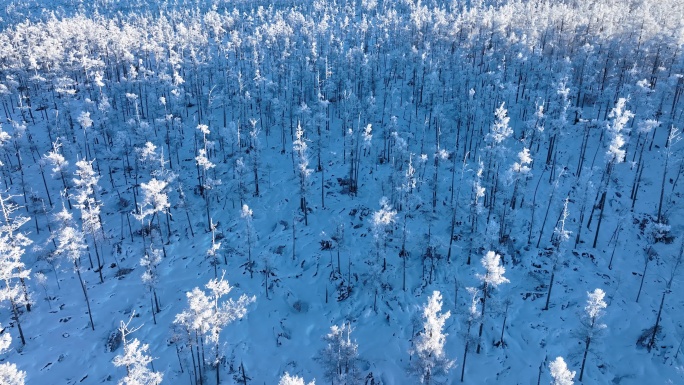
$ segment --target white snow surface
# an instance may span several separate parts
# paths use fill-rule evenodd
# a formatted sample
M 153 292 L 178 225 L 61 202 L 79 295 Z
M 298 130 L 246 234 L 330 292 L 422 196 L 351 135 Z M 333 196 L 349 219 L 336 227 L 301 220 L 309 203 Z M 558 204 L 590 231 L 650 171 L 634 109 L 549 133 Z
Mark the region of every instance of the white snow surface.
M 352 119 L 354 131 L 372 123 L 371 147 L 360 153 L 358 192 L 350 195 L 339 181 L 349 177 L 349 138 L 342 135 L 341 120 L 333 117 L 321 155 L 324 172 L 315 170 L 308 175 L 307 225 L 300 210 L 299 179 L 288 126 L 285 153 L 281 152 L 279 127 L 268 136 L 260 130 L 259 196 L 255 196 L 249 156 L 245 148 L 228 150 L 225 163 L 220 151 L 207 152 L 192 145 L 198 123 L 187 117 L 171 169 L 183 183 L 193 235 L 174 191 L 168 203 L 137 195 L 153 217 L 153 208 L 171 205 L 170 236 L 166 233 L 166 218 L 161 212 L 154 247 L 164 243 L 165 255 L 157 266 L 157 292 L 161 308 L 153 323 L 148 286 L 141 280 L 146 268 L 139 263 L 144 254 L 141 223 L 133 217 L 132 176 L 123 177 L 122 157 L 98 152 L 100 176 L 98 196 L 105 237 L 101 244 L 104 284 L 90 266 L 87 254 L 96 259 L 90 238 L 81 263 L 91 305 L 95 330 L 91 329 L 81 287 L 70 260 L 58 257 L 57 278 L 44 258 L 54 248 L 47 224 L 56 232 L 54 215 L 62 209 L 62 179 L 50 175 L 50 163 L 43 168 L 54 205 L 47 213 L 18 211 L 32 218 L 20 230 L 35 242 L 22 259 L 31 273 L 42 272 L 48 278 L 44 289 L 33 276 L 27 282 L 34 306 L 20 315 L 27 345 L 21 345 L 9 305 L 0 307 L 0 323 L 12 337 L 11 349 L 0 357 L 26 373 L 26 384 L 88 384 L 117 383 L 127 372 L 111 363 L 124 349 L 108 350 L 108 338 L 135 312 L 130 326 L 141 328 L 129 337 L 149 346 L 155 371 L 163 372 L 163 384 L 192 384 L 190 357 L 171 342 L 174 317 L 186 308 L 186 293 L 216 277 L 206 251 L 212 249 L 212 235 L 207 224 L 204 199 L 194 187 L 197 183 L 196 154 L 216 164 L 206 175 L 221 182 L 211 194 L 211 216 L 220 245 L 217 270 L 234 288 L 228 297 L 257 296 L 244 317 L 227 325 L 220 334 L 225 360 L 220 367 L 223 384 L 238 383 L 241 365 L 252 384 L 277 384 L 285 373 L 321 384 L 327 383 L 317 358 L 331 325 L 351 324 L 364 376 L 371 374 L 377 384 L 418 384 L 418 378 L 407 373 L 414 339 L 421 330 L 421 309 L 433 291 L 441 292 L 444 312 L 451 312 L 444 326 L 446 356 L 456 362 L 445 382 L 459 384 L 471 298 L 465 287 L 480 287 L 481 260 L 489 250 L 470 249 L 470 203 L 478 159 L 467 159 L 462 188 L 458 187 L 465 148 L 456 146 L 455 137 L 444 135 L 439 146 L 453 155 L 440 160 L 437 199 L 433 210 L 431 180 L 436 147 L 434 128 L 423 138 L 411 137 L 408 145 L 419 179 L 410 211 L 391 202 L 397 216 L 381 222 L 390 227 L 384 262 L 375 251 L 372 214 L 381 211 L 380 198 L 389 195 L 391 164 L 378 161 L 383 144 L 381 122 L 389 124 L 380 111 L 366 121 Z M 529 163 L 531 179 L 519 187 L 524 206 L 513 211 L 511 242 L 497 245 L 509 283 L 498 286 L 487 303 L 481 354 L 470 343 L 464 384 L 525 384 L 550 383 L 549 363 L 561 355 L 571 372 L 579 372 L 584 346 L 584 310 L 588 293 L 600 288 L 605 294 L 601 322 L 607 327 L 594 337 L 584 373 L 585 384 L 684 384 L 684 353 L 678 349 L 684 335 L 682 281 L 678 274 L 670 281 L 673 262 L 679 252 L 684 228 L 684 207 L 679 199 L 684 182 L 674 183 L 682 156 L 682 143 L 674 147 L 665 189 L 671 240 L 650 245 L 658 257 L 649 263 L 638 303 L 646 243 L 638 223 L 657 211 L 668 130 L 661 127 L 654 137 L 655 147 L 646 149 L 639 197 L 632 211 L 629 196 L 636 166 L 630 164 L 637 141 L 635 128 L 624 148 L 627 162 L 613 166 L 603 222 L 596 248 L 593 244 L 598 208 L 589 229 L 586 222 L 597 192 L 589 194 L 580 243 L 575 245 L 582 200 L 588 187 L 578 184 L 574 171 L 578 163 L 584 127 L 580 121 L 572 133 L 559 135 L 555 178 L 549 175 L 552 165 L 545 165 L 547 139 L 538 152 L 520 139 L 527 124 L 516 110 L 507 116 L 515 138 L 501 140 L 512 148 L 506 162 L 500 164 L 501 179 L 513 162 Z M 572 231 L 556 273 L 549 310 L 543 310 L 552 266 L 552 233 L 566 196 L 571 200 L 565 229 Z M 599 189 L 607 140 L 599 141 L 605 125 L 590 132 L 586 163 L 596 162 L 590 179 Z M 46 199 L 38 161 L 27 147 L 21 149 L 26 187 Z M 83 130 L 76 126 L 76 142 L 63 141 L 61 152 L 70 163 L 64 167 L 70 184 L 82 150 Z M 28 125 L 40 155 L 52 150 L 45 119 Z M 636 343 L 640 336 L 655 323 L 661 299 L 665 298 L 656 347 L 650 351 Z M 446 258 L 450 239 L 452 167 L 455 171 L 458 208 L 450 262 Z M 239 202 L 233 164 L 240 155 L 246 161 L 244 202 Z M 414 106 L 400 108 L 397 132 L 408 138 Z M 25 206 L 18 171 L 9 171 L 14 183 L 0 193 L 13 194 L 15 203 Z M 162 184 L 141 167 L 138 178 L 140 191 L 160 190 Z M 433 277 L 420 259 L 430 245 L 439 255 Z M 245 210 L 251 210 L 253 277 L 249 270 Z M 316 168 L 316 133 L 308 132 L 308 167 Z M 403 285 L 402 243 L 404 216 L 408 214 L 406 232 L 406 290 Z M 146 139 L 166 152 L 162 128 Z M 89 104 L 79 96 L 70 103 L 75 118 Z M 487 208 L 481 212 L 477 240 L 485 239 Z M 208 126 L 212 134 L 218 134 L 222 109 L 211 110 L 215 126 Z M 214 367 L 205 367 L 205 384 L 215 384 Z M 3 131 L 16 132 L 8 119 L 2 119 Z M 343 287 L 351 285 L 350 297 L 339 300 Z M 490 123 L 495 121 L 495 110 L 474 112 L 487 115 Z M 596 109 L 586 106 L 582 117 L 596 116 Z M 528 243 L 529 216 L 536 216 Z M 73 209 L 74 221 L 81 225 L 80 211 Z M 418 112 L 421 123 L 428 111 L 421 106 Z M 242 121 L 243 137 L 248 137 L 248 124 Z M 12 158 L 15 150 L 6 144 L 4 150 Z M 129 125 L 120 120 L 118 129 L 130 130 Z M 376 106 L 383 106 L 382 95 L 376 95 Z M 334 239 L 343 227 L 343 242 Z M 120 209 L 119 195 L 129 203 Z M 513 186 L 500 187 L 509 196 Z M 625 108 L 640 109 L 628 100 Z

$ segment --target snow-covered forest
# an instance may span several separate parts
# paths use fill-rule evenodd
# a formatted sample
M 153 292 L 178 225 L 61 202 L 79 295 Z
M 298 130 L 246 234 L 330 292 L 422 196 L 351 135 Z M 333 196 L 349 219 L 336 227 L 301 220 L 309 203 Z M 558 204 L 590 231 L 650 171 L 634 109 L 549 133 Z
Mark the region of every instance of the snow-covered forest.
M 0 381 L 4 384 L 347 384 L 684 384 L 683 256 L 684 252 L 684 142 L 684 2 L 656 0 L 233 0 L 113 1 L 7 0 L 0 11 Z

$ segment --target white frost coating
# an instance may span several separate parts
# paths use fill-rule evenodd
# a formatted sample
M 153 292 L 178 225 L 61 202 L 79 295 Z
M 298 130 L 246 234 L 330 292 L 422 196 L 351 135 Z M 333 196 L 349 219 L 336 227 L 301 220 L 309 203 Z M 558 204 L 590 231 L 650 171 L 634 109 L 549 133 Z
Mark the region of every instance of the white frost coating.
M 575 371 L 569 371 L 566 363 L 563 358 L 559 356 L 549 365 L 551 375 L 554 380 L 550 383 L 553 385 L 573 385 L 574 383 L 573 379 L 576 373 Z
M 488 251 L 481 261 L 482 266 L 485 268 L 486 272 L 484 275 L 478 273 L 476 277 L 486 284 L 495 288 L 501 284 L 511 282 L 503 276 L 506 270 L 500 263 L 501 256 L 493 251 Z
M 588 297 L 586 307 L 585 305 L 585 310 L 590 319 L 593 321 L 602 315 L 603 311 L 607 306 L 606 302 L 604 301 L 605 293 L 602 289 L 598 288 L 591 292 L 587 293 Z

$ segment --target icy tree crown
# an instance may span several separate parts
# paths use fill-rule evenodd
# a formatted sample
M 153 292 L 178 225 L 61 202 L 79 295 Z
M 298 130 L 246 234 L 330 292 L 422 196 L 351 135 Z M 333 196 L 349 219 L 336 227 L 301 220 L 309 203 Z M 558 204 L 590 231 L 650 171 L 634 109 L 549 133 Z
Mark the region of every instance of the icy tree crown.
M 607 306 L 606 302 L 604 301 L 605 293 L 602 289 L 598 288 L 591 292 L 587 293 L 588 297 L 587 302 L 585 309 L 589 318 L 595 320 L 603 314 L 603 311 Z
M 511 282 L 506 278 L 504 277 L 505 269 L 500 263 L 501 256 L 493 251 L 488 251 L 480 262 L 487 272 L 484 275 L 480 274 L 475 275 L 485 284 L 493 287 L 497 287 L 501 284 Z
M 576 372 L 574 371 L 571 372 L 568 368 L 566 363 L 563 358 L 559 356 L 549 365 L 550 372 L 553 379 L 552 385 L 573 385 L 574 382 L 573 379 L 575 376 Z

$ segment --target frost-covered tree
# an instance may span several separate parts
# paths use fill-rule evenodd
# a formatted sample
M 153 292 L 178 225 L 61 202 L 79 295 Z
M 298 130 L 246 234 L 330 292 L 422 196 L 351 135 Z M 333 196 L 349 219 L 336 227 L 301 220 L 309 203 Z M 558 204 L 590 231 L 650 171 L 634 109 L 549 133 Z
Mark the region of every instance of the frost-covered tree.
M 307 384 L 305 384 L 305 382 L 303 378 L 295 375 L 290 375 L 287 371 L 280 379 L 278 385 L 315 385 L 315 380 L 312 381 Z
M 84 234 L 78 230 L 73 222 L 72 214 L 64 208 L 57 215 L 57 221 L 60 222 L 60 229 L 58 233 L 56 254 L 63 256 L 73 263 L 74 269 L 78 277 L 86 302 L 92 330 L 95 330 L 92 315 L 86 283 L 83 278 L 81 272 L 81 259 L 87 247 L 84 240 Z
M 223 350 L 220 343 L 220 334 L 226 325 L 245 316 L 247 312 L 247 305 L 255 301 L 255 296 L 249 297 L 243 293 L 236 301 L 232 299 L 222 300 L 224 296 L 230 293 L 233 289 L 223 277 L 216 279 L 211 279 L 205 286 L 209 291 L 209 295 L 197 287 L 186 293 L 188 301 L 188 309 L 176 315 L 174 323 L 184 325 L 188 330 L 192 331 L 197 339 L 202 338 L 211 346 L 212 352 L 211 358 L 207 360 L 216 370 L 217 383 L 220 383 L 220 364 L 223 358 Z M 204 357 L 204 350 L 201 355 Z M 201 366 L 199 370 L 201 374 Z
M 448 359 L 444 350 L 444 346 L 447 334 L 443 333 L 444 324 L 450 316 L 450 311 L 442 312 L 442 297 L 440 291 L 434 291 L 423 308 L 423 320 L 424 318 L 423 330 L 414 341 L 414 346 L 412 350 L 416 359 L 412 360 L 411 371 L 418 375 L 421 383 L 428 384 L 435 382 L 439 382 L 440 377 L 446 375 L 453 366 L 455 361 Z
M 152 237 L 152 224 L 156 219 L 159 235 L 163 235 L 161 224 L 160 214 L 165 214 L 166 220 L 167 233 L 170 238 L 171 233 L 170 228 L 170 204 L 168 194 L 171 185 L 178 176 L 167 168 L 167 162 L 164 156 L 163 148 L 158 153 L 156 146 L 150 142 L 146 142 L 144 147 L 136 149 L 138 155 L 138 159 L 144 168 L 149 169 L 150 179 L 147 183 L 141 183 L 140 187 L 142 190 L 142 202 L 136 202 L 137 207 L 133 214 L 135 218 L 139 220 L 143 228 L 142 232 L 143 236 L 143 243 L 145 243 L 145 231 Z M 147 232 L 145 229 L 145 219 L 147 219 Z M 161 248 L 165 251 L 164 247 Z
M 470 203 L 470 213 L 469 217 L 470 251 L 467 259 L 466 264 L 470 265 L 471 261 L 471 256 L 479 246 L 478 243 L 479 232 L 478 231 L 479 224 L 484 208 L 482 201 L 484 200 L 486 190 L 482 183 L 484 169 L 484 165 L 482 161 L 478 161 L 478 167 L 472 183 L 472 195 Z
M 490 128 L 490 132 L 486 136 L 487 144 L 487 165 L 486 169 L 485 182 L 488 188 L 488 194 L 487 205 L 489 209 L 490 216 L 496 202 L 496 198 L 499 191 L 499 186 L 498 182 L 499 174 L 499 168 L 505 157 L 507 149 L 504 143 L 513 133 L 513 129 L 509 126 L 510 118 L 503 102 L 495 111 L 495 115 L 496 119 Z
M 482 305 L 480 314 L 481 320 L 478 335 L 477 353 L 479 354 L 481 349 L 481 340 L 486 311 L 486 303 L 491 290 L 497 288 L 500 284 L 511 282 L 506 278 L 504 277 L 505 269 L 500 262 L 501 256 L 493 251 L 488 251 L 480 262 L 485 269 L 485 274 L 476 274 L 482 285 L 482 297 L 481 301 Z
M 74 185 L 76 191 L 75 198 L 76 203 L 75 207 L 79 209 L 81 213 L 81 225 L 84 233 L 90 236 L 93 243 L 94 248 L 98 265 L 97 270 L 100 278 L 100 282 L 104 282 L 102 273 L 104 261 L 100 255 L 98 242 L 104 239 L 104 234 L 100 218 L 100 214 L 102 203 L 97 201 L 95 193 L 98 187 L 99 176 L 94 171 L 92 165 L 93 161 L 79 160 L 76 164 L 77 169 L 75 174 L 78 177 L 73 179 Z
M 216 241 L 216 229 L 217 225 L 213 223 L 213 219 L 211 223 L 212 242 L 211 247 L 206 251 L 207 259 L 209 259 L 210 263 L 214 268 L 215 278 L 218 278 L 218 268 L 221 245 L 221 242 Z
M 552 239 L 553 251 L 551 256 L 552 262 L 551 275 L 548 287 L 547 296 L 544 310 L 548 310 L 552 290 L 555 278 L 555 273 L 559 263 L 561 261 L 564 250 L 563 245 L 569 240 L 571 233 L 565 227 L 567 219 L 569 215 L 568 207 L 569 201 L 569 196 L 564 202 L 563 210 L 560 218 L 554 230 L 554 233 Z
M 15 364 L 9 362 L 0 363 L 0 384 L 7 385 L 24 385 L 25 382 L 26 372 L 19 370 Z M 0 354 L 4 353 L 8 350 L 11 343 L 11 337 L 8 332 L 0 335 Z M 2 325 L 0 325 L 0 330 L 2 330 Z
M 91 119 L 90 112 L 86 111 L 81 111 L 80 115 L 77 117 L 77 121 L 83 130 L 83 134 L 85 154 L 86 159 L 91 159 L 90 150 L 90 144 L 88 140 L 88 133 L 93 126 L 94 121 Z
M 44 298 L 48 303 L 50 311 L 51 309 L 52 311 L 52 306 L 51 304 L 54 297 L 51 297 L 48 292 L 48 281 L 47 277 L 44 273 L 40 272 L 34 273 L 35 278 L 37 283 L 41 286 L 43 290 Z
M 151 309 L 154 323 L 156 324 L 156 313 L 160 313 L 160 307 L 157 292 L 157 288 L 159 281 L 157 268 L 162 259 L 162 250 L 154 248 L 152 244 L 140 260 L 140 265 L 146 269 L 141 278 L 144 284 L 147 287 L 151 294 L 150 299 Z
M 518 161 L 511 165 L 508 172 L 508 181 L 514 184 L 512 195 L 510 201 L 510 208 L 515 209 L 520 182 L 523 181 L 523 189 L 524 187 L 524 182 L 531 176 L 531 170 L 530 166 L 533 161 L 528 148 L 523 148 L 523 150 L 518 153 Z
M 170 207 L 170 203 L 166 191 L 168 184 L 166 181 L 153 178 L 149 182 L 140 184 L 143 194 L 143 199 L 138 208 L 137 212 L 133 213 L 134 217 L 142 223 L 147 219 L 147 231 L 151 238 L 152 230 L 152 223 L 156 217 L 158 227 L 160 223 L 159 217 L 160 213 L 167 213 Z M 145 229 L 143 229 L 143 234 L 145 233 Z M 161 226 L 159 230 L 161 234 Z
M 679 143 L 682 139 L 681 130 L 673 126 L 671 126 L 668 136 L 665 148 L 665 159 L 663 167 L 663 175 L 661 181 L 657 217 L 657 221 L 662 223 L 663 219 L 663 201 L 665 189 L 665 184 L 669 166 L 673 152 L 673 147 Z M 683 169 L 680 162 L 679 174 Z
M 62 145 L 57 139 L 52 145 L 52 150 L 47 153 L 44 157 L 45 161 L 52 165 L 52 175 L 60 178 L 62 182 L 64 190 L 68 193 L 69 187 L 67 183 L 66 176 L 67 168 L 69 163 L 66 159 L 61 152 Z M 67 202 L 71 210 L 71 203 L 69 199 L 67 193 Z
M 627 100 L 624 98 L 619 98 L 616 105 L 610 112 L 609 117 L 611 120 L 607 126 L 608 137 L 609 141 L 608 148 L 606 152 L 606 166 L 602 177 L 601 190 L 599 194 L 599 200 L 596 206 L 600 208 L 599 216 L 594 236 L 593 247 L 596 247 L 604 215 L 608 193 L 610 186 L 611 176 L 616 164 L 624 162 L 626 153 L 623 147 L 626 143 L 625 131 L 628 131 L 627 124 L 630 119 L 635 116 L 631 111 L 626 109 L 626 104 Z
M 645 237 L 644 254 L 644 267 L 641 274 L 640 284 L 636 298 L 636 302 L 640 302 L 639 301 L 642 290 L 648 267 L 651 261 L 658 260 L 659 256 L 656 250 L 653 246 L 658 242 L 662 242 L 667 235 L 671 230 L 671 226 L 659 222 L 649 221 L 643 230 L 643 233 Z
M 143 344 L 137 339 L 129 341 L 127 337 L 132 333 L 140 329 L 140 327 L 130 330 L 129 325 L 133 317 L 132 315 L 128 322 L 121 321 L 119 329 L 123 346 L 123 354 L 117 355 L 112 361 L 115 366 L 119 367 L 124 366 L 127 372 L 126 376 L 119 381 L 117 385 L 158 385 L 162 382 L 163 374 L 155 371 L 148 367 L 154 359 L 149 354 L 149 344 Z
M 245 231 L 247 239 L 248 257 L 248 263 L 247 267 L 250 272 L 250 277 L 253 277 L 253 271 L 252 250 L 254 239 L 254 231 L 252 222 L 253 218 L 253 212 L 248 205 L 244 204 L 241 211 L 241 216 L 245 222 Z
M 198 149 L 197 155 L 195 158 L 198 171 L 198 180 L 205 202 L 208 231 L 211 231 L 210 197 L 209 195 L 210 191 L 220 184 L 220 180 L 216 180 L 208 176 L 208 171 L 216 166 L 209 158 L 209 148 L 211 143 L 207 138 L 210 133 L 208 126 L 201 124 L 196 128 L 203 134 L 203 148 Z
M 234 171 L 236 175 L 236 185 L 235 189 L 237 190 L 240 206 L 241 208 L 244 203 L 246 191 L 245 175 L 247 168 L 243 157 L 237 157 L 234 163 Z
M 261 143 L 259 139 L 260 129 L 257 128 L 257 121 L 253 119 L 250 119 L 250 129 L 249 133 L 250 147 L 250 159 L 253 173 L 254 177 L 255 189 L 254 196 L 260 196 L 259 183 L 259 171 L 261 148 Z
M 393 226 L 396 220 L 397 212 L 391 205 L 389 201 L 386 197 L 382 197 L 379 203 L 381 207 L 379 210 L 374 212 L 371 218 L 371 223 L 372 229 L 376 252 L 376 263 L 379 263 L 380 258 L 386 258 L 387 238 L 388 233 L 391 232 Z
M 305 225 L 308 225 L 308 219 L 306 195 L 308 184 L 308 179 L 313 169 L 308 168 L 309 162 L 307 151 L 308 147 L 301 124 L 299 122 L 295 133 L 297 139 L 293 141 L 293 151 L 296 153 L 298 162 L 296 167 L 299 180 L 300 204 L 300 208 L 304 215 Z
M 417 180 L 415 175 L 416 171 L 413 165 L 413 154 L 409 154 L 408 164 L 405 172 L 403 182 L 398 189 L 399 189 L 401 196 L 401 202 L 399 207 L 402 212 L 402 243 L 400 252 L 400 256 L 402 259 L 402 271 L 403 269 L 402 289 L 406 291 L 406 269 L 407 259 L 409 254 L 406 248 L 408 233 L 408 220 L 411 214 L 411 209 L 418 199 L 414 193 L 417 186 Z
M 585 347 L 580 372 L 579 381 L 582 381 L 584 371 L 587 357 L 590 347 L 591 342 L 598 332 L 606 328 L 605 324 L 599 322 L 599 318 L 603 316 L 607 303 L 604 301 L 605 293 L 602 289 L 598 288 L 591 292 L 586 293 L 588 296 L 586 305 L 584 309 L 586 313 L 585 324 Z
M 611 111 L 608 117 L 613 120 L 607 125 L 608 136 L 609 142 L 606 154 L 607 167 L 609 167 L 608 174 L 610 175 L 610 169 L 614 164 L 623 162 L 625 159 L 625 150 L 623 147 L 626 143 L 624 132 L 629 130 L 626 127 L 629 120 L 635 116 L 631 111 L 626 109 L 626 105 L 627 99 L 623 98 L 619 98 L 616 105 Z
M 474 287 L 467 287 L 466 289 L 470 296 L 471 300 L 468 309 L 468 316 L 466 322 L 467 327 L 464 338 L 464 351 L 463 360 L 461 366 L 461 383 L 464 379 L 465 367 L 470 344 L 472 340 L 470 331 L 474 323 L 478 320 L 481 315 L 477 307 L 479 300 L 480 291 Z
M 331 326 L 330 331 L 323 339 L 326 344 L 319 354 L 319 359 L 323 367 L 325 377 L 334 385 L 351 385 L 359 383 L 361 379 L 361 374 L 359 370 L 358 344 L 350 338 L 352 329 L 349 323 L 345 323 L 340 326 L 335 325 Z
M 12 318 L 16 323 L 22 345 L 26 343 L 20 319 L 20 306 L 26 306 L 30 311 L 30 301 L 25 282 L 30 276 L 30 269 L 26 269 L 25 265 L 22 259 L 28 246 L 33 243 L 26 235 L 19 231 L 20 227 L 29 221 L 28 217 L 12 214 L 20 208 L 11 202 L 12 196 L 0 196 L 0 207 L 3 221 L 0 227 L 0 278 L 2 282 L 0 288 L 0 303 L 8 302 L 12 312 Z
M 576 372 L 569 370 L 565 361 L 562 357 L 559 356 L 549 365 L 550 373 L 553 379 L 551 383 L 553 385 L 573 385 Z

